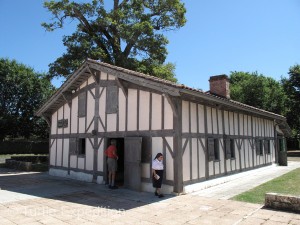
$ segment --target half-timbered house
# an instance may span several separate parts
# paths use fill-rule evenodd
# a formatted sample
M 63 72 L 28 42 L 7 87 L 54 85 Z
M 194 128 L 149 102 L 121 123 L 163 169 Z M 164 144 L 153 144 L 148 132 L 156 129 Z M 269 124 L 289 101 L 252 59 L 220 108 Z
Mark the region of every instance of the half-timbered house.
M 289 128 L 283 116 L 272 113 L 237 102 L 230 99 L 228 76 L 223 75 L 210 77 L 210 91 L 206 92 L 196 89 L 111 65 L 87 59 L 77 71 L 72 74 L 56 92 L 38 111 L 37 115 L 42 116 L 48 123 L 50 127 L 49 156 L 49 174 L 104 184 L 107 176 L 104 151 L 111 139 L 116 139 L 119 157 L 117 179 L 118 184 L 131 189 L 145 191 L 152 191 L 151 176 L 151 161 L 158 152 L 162 152 L 165 156 L 164 161 L 165 166 L 163 188 L 166 193 L 174 192 L 181 193 L 191 189 L 193 185 L 203 181 L 271 164 L 278 162 L 278 155 L 285 136 L 289 133 Z

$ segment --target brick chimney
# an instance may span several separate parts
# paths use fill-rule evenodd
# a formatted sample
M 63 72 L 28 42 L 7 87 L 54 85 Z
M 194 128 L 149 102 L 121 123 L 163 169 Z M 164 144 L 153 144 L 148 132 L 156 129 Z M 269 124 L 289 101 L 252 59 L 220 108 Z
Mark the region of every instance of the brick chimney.
M 229 99 L 231 99 L 230 98 L 229 79 L 227 75 L 218 75 L 214 76 L 211 76 L 209 81 L 210 83 L 210 93 L 215 95 Z

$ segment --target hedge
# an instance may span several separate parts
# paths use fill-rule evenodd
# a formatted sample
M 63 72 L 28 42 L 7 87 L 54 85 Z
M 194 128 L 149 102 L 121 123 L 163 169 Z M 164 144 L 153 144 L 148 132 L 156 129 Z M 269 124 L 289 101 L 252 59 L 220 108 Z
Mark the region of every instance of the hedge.
M 33 141 L 20 140 L 16 141 L 6 141 L 0 142 L 0 154 L 49 154 L 49 142 L 47 141 Z

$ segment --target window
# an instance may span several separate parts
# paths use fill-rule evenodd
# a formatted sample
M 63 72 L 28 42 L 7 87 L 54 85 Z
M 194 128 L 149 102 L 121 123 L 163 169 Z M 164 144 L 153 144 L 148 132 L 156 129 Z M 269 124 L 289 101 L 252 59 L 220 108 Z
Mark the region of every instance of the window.
M 266 154 L 270 154 L 271 153 L 270 148 L 270 140 L 265 140 L 264 143 L 264 147 Z
M 224 146 L 225 146 L 226 158 L 227 159 L 235 158 L 235 144 L 234 139 L 228 139 L 230 138 L 224 140 L 225 143 Z
M 86 139 L 84 138 L 79 138 L 78 147 L 78 154 L 81 155 L 85 155 L 86 153 Z
M 209 161 L 218 160 L 220 160 L 219 147 L 219 139 L 209 138 L 208 139 L 208 145 L 209 157 Z
M 263 140 L 257 139 L 256 140 L 256 154 L 259 155 L 263 155 Z
M 235 144 L 234 139 L 230 139 L 230 154 L 231 158 L 235 158 Z

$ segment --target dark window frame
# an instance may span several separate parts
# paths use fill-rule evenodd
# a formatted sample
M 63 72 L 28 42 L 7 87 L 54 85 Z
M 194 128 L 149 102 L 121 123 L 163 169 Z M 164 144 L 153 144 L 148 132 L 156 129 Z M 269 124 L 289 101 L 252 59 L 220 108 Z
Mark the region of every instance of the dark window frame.
M 79 138 L 78 141 L 78 155 L 86 155 L 86 139 L 84 138 Z

